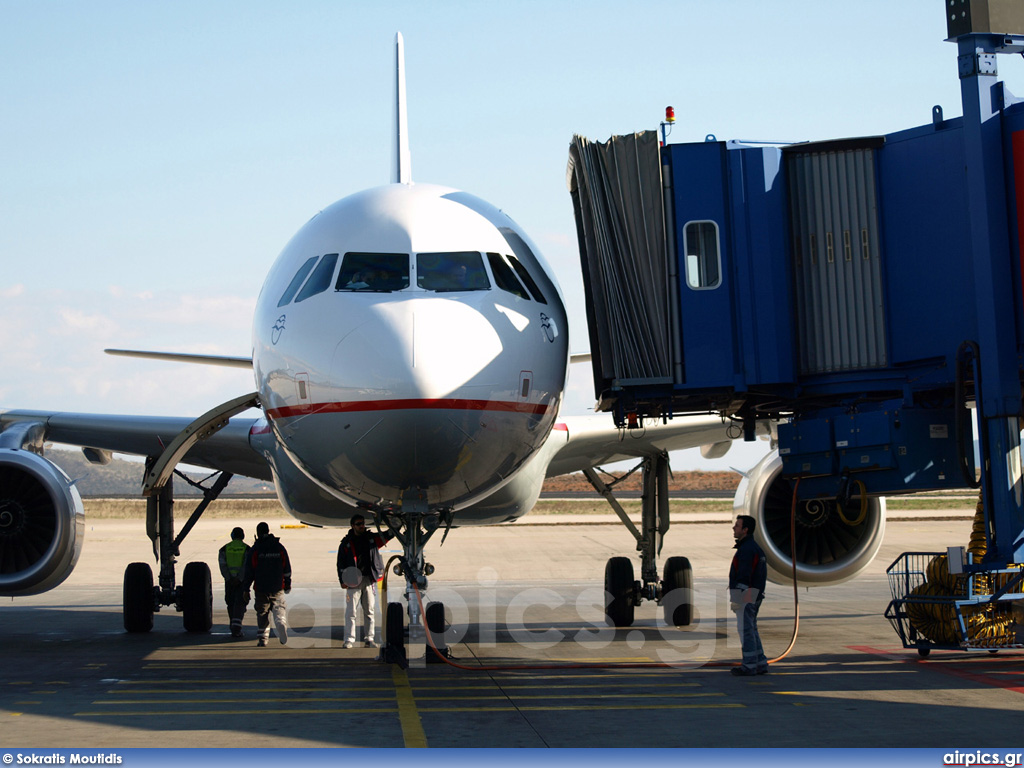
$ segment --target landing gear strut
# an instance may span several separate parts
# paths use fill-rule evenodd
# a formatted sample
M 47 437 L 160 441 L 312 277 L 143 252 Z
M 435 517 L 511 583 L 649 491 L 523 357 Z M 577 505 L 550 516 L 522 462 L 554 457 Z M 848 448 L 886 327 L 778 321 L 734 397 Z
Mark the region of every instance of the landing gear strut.
M 123 585 L 123 621 L 125 630 L 134 633 L 151 631 L 153 624 L 153 614 L 165 606 L 173 606 L 182 613 L 185 631 L 206 633 L 212 628 L 212 579 L 209 566 L 202 562 L 190 562 L 185 566 L 181 585 L 176 587 L 175 564 L 180 553 L 180 545 L 207 508 L 220 494 L 234 475 L 222 471 L 210 488 L 193 481 L 176 471 L 175 467 L 195 443 L 210 436 L 228 423 L 231 416 L 259 404 L 255 393 L 228 402 L 208 412 L 194 421 L 171 442 L 158 457 L 147 459 L 142 494 L 147 497 L 147 533 L 153 544 L 154 555 L 159 565 L 158 581 L 154 587 L 153 573 L 149 563 L 133 562 L 126 568 Z M 176 537 L 174 532 L 173 499 L 173 474 L 203 491 L 203 497 Z
M 609 485 L 603 482 L 594 469 L 583 470 L 585 475 L 597 492 L 604 497 L 636 540 L 641 559 L 641 581 L 635 581 L 632 561 L 625 557 L 613 557 L 607 563 L 605 572 L 606 618 L 609 624 L 616 627 L 628 627 L 634 622 L 634 608 L 646 600 L 653 600 L 662 606 L 665 622 L 671 626 L 688 626 L 692 621 L 692 569 L 686 557 L 669 557 L 665 564 L 663 578 L 659 579 L 656 558 L 661 552 L 664 537 L 670 526 L 668 487 L 669 465 L 667 453 L 644 459 L 638 467 L 642 472 L 641 529 L 637 529 L 613 494 L 612 487 L 637 469 Z
M 428 622 L 432 645 L 444 654 L 448 653 L 443 641 L 444 623 L 444 605 L 438 602 L 427 604 L 425 598 L 428 580 L 434 569 L 430 563 L 425 562 L 423 552 L 426 543 L 439 528 L 444 527 L 446 534 L 451 525 L 453 517 L 451 510 L 432 511 L 427 504 L 425 493 L 418 489 L 411 489 L 404 494 L 400 511 L 392 509 L 378 514 L 378 522 L 382 519 L 389 531 L 403 545 L 403 553 L 394 569 L 395 574 L 405 578 L 408 619 L 408 651 L 406 645 L 401 603 L 388 603 L 385 615 L 385 629 L 386 641 L 381 657 L 385 661 L 397 662 L 406 667 L 408 658 L 422 658 L 426 652 L 426 636 L 424 630 L 424 619 Z

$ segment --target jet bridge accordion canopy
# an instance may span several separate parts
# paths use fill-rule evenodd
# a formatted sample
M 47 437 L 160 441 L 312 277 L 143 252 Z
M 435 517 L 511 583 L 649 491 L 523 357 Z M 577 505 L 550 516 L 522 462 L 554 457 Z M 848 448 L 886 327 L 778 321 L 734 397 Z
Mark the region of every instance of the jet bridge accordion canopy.
M 672 312 L 670 293 L 673 262 L 666 243 L 665 210 L 662 194 L 661 165 L 656 132 L 619 136 L 601 145 L 576 136 L 571 146 L 567 181 L 572 196 L 577 223 L 584 279 L 588 287 L 586 294 L 595 382 L 599 390 L 611 388 L 615 384 L 672 384 Z

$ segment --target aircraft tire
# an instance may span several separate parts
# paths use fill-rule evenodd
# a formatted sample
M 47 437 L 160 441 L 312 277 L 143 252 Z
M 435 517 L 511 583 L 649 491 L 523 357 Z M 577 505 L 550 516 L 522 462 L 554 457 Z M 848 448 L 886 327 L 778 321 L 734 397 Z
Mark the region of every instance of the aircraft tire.
M 189 632 L 199 633 L 209 632 L 212 627 L 212 581 L 209 566 L 204 562 L 189 562 L 184 569 L 181 588 L 182 592 L 182 608 L 184 629 Z
M 403 605 L 397 602 L 387 603 L 385 618 L 385 636 L 386 644 L 393 654 L 404 659 L 405 655 L 404 620 L 404 612 Z
M 434 647 L 443 654 L 446 649 L 445 637 L 446 623 L 445 608 L 443 603 L 439 602 L 432 602 L 427 605 L 425 612 L 425 617 L 427 628 L 430 634 Z M 428 649 L 428 655 L 432 652 Z
M 128 564 L 125 571 L 123 585 L 123 622 L 125 630 L 130 633 L 142 633 L 151 631 L 153 627 L 154 599 L 153 594 L 153 577 L 152 570 L 148 563 L 137 562 Z
M 692 589 L 693 581 L 692 568 L 687 557 L 669 557 L 665 562 L 664 569 L 662 605 L 666 624 L 670 626 L 690 626 L 693 616 L 693 593 Z
M 634 587 L 633 566 L 631 560 L 626 557 L 613 557 L 606 563 L 604 586 L 606 594 L 605 598 L 606 602 L 605 611 L 607 622 L 611 625 L 617 627 L 627 627 L 632 625 L 634 618 L 634 602 L 633 597 Z

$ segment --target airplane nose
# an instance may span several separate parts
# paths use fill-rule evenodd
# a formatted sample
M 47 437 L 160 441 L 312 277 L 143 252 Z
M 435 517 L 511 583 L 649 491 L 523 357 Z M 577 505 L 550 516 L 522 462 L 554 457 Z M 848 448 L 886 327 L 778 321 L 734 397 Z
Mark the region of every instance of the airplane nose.
M 362 322 L 338 343 L 333 357 L 331 379 L 341 384 L 354 399 L 393 399 L 412 400 L 456 397 L 464 387 L 487 386 L 492 382 L 478 381 L 479 375 L 501 352 L 502 342 L 496 330 L 481 311 L 461 302 L 432 298 L 397 302 L 385 302 L 368 308 Z
M 434 299 L 420 302 L 413 309 L 413 364 L 412 377 L 420 391 L 428 397 L 447 397 L 467 386 L 487 385 L 493 382 L 478 380 L 481 373 L 501 352 L 502 343 L 494 327 L 477 308 L 460 302 Z
M 503 347 L 499 334 L 480 310 L 462 303 L 436 298 L 382 303 L 365 311 L 364 321 L 339 342 L 334 353 L 332 379 L 346 384 L 337 394 L 343 415 L 325 434 L 337 434 L 341 448 L 325 464 L 363 498 L 398 499 L 405 488 L 428 488 L 430 503 L 452 503 L 472 489 L 480 489 L 500 480 L 519 459 L 507 454 L 522 449 L 522 440 L 501 441 L 498 451 L 486 450 L 478 440 L 480 433 L 507 430 L 509 414 L 501 412 L 482 415 L 481 406 L 493 400 L 501 377 L 491 365 Z M 511 393 L 516 381 L 502 387 Z

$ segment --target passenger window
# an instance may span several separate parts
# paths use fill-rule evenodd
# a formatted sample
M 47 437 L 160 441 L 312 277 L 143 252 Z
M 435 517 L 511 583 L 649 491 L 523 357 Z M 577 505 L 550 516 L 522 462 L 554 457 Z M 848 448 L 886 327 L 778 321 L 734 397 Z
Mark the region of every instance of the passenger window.
M 538 286 L 524 265 L 514 256 L 506 255 L 506 258 L 512 266 L 520 279 L 525 285 L 536 301 L 543 304 L 547 303 L 546 299 Z
M 325 254 L 295 299 L 296 303 L 303 301 L 326 290 L 330 285 L 338 258 L 338 254 Z
M 299 288 L 312 269 L 318 258 L 314 256 L 309 258 L 299 269 L 294 276 L 279 301 L 277 306 L 282 307 L 291 302 Z
M 404 253 L 363 253 L 352 252 L 345 254 L 335 287 L 335 291 L 381 292 L 390 292 L 404 289 L 409 286 L 409 255 Z
M 416 255 L 417 286 L 422 289 L 441 292 L 489 290 L 490 282 L 484 269 L 481 254 L 477 252 L 441 252 L 439 253 L 421 253 Z
M 499 289 L 503 290 L 526 300 L 530 299 L 529 295 L 517 279 L 512 269 L 500 254 L 488 252 L 487 255 L 496 284 Z
M 686 258 L 686 280 L 689 287 L 696 290 L 717 288 L 721 282 L 721 268 L 718 225 L 712 221 L 691 221 L 684 226 L 684 239 Z

